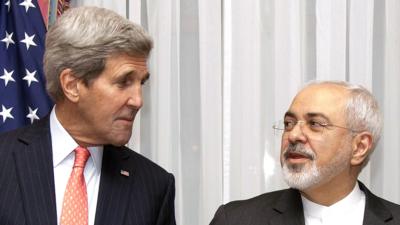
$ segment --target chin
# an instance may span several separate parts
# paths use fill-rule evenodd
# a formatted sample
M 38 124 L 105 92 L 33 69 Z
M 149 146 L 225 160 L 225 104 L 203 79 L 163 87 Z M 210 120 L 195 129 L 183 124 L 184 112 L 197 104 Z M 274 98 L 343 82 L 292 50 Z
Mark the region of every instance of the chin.
M 118 135 L 113 137 L 111 137 L 110 142 L 112 145 L 117 146 L 122 146 L 127 144 L 128 143 L 131 136 L 131 132 L 129 132 L 129 134 Z

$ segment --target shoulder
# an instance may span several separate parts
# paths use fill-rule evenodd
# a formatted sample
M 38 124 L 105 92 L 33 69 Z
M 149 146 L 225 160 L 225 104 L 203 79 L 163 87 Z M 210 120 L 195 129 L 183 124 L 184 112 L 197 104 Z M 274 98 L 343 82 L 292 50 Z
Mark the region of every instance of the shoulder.
M 169 174 L 166 170 L 159 165 L 154 162 L 146 157 L 138 153 L 127 147 L 123 147 L 129 152 L 131 158 L 135 160 L 137 164 L 138 163 L 155 172 L 166 175 Z
M 259 209 L 263 207 L 268 207 L 275 204 L 282 196 L 284 194 L 290 191 L 290 189 L 284 189 L 286 190 L 282 190 L 266 193 L 249 199 L 243 200 L 233 201 L 223 206 L 226 211 L 246 210 L 250 209 L 251 210 L 255 210 Z
M 21 144 L 26 144 L 32 140 L 44 138 L 50 135 L 48 118 L 44 118 L 38 121 L 37 121 L 32 124 L 6 132 L 0 134 L 0 152 L 11 151 L 19 148 Z
M 371 220 L 371 218 L 378 218 L 382 221 L 386 221 L 388 225 L 389 224 L 400 224 L 400 205 L 394 203 L 379 197 L 372 194 L 368 194 L 366 199 L 365 220 Z
M 131 173 L 130 177 L 132 177 L 130 187 L 131 191 L 130 200 L 131 203 L 127 210 L 131 213 L 127 213 L 128 220 L 138 221 L 137 224 L 175 224 L 174 208 L 175 186 L 174 176 L 161 167 L 144 156 L 124 146 L 120 147 L 114 147 L 114 153 L 107 156 L 114 156 L 118 154 L 121 160 L 116 159 L 127 167 L 123 167 Z M 106 149 L 105 147 L 103 154 L 103 163 L 106 152 L 113 149 Z M 144 216 L 140 218 L 136 218 L 138 214 Z
M 6 145 L 10 143 L 10 141 L 14 141 L 18 139 L 16 138 L 22 135 L 21 134 L 25 133 L 26 127 L 22 128 L 21 128 L 14 130 L 8 131 L 1 134 L 0 135 L 0 146 L 2 146 Z M 1 150 L 5 150 L 3 149 L 1 148 Z
M 377 196 L 370 191 L 363 183 L 359 182 L 360 189 L 365 193 L 366 197 L 366 208 L 365 215 L 367 219 L 368 219 L 373 216 L 374 217 L 379 218 L 385 221 L 394 221 L 395 225 L 400 223 L 400 205 L 394 203 Z
M 394 216 L 395 214 L 397 218 L 400 219 L 400 205 L 394 203 L 384 199 L 378 197 L 380 200 L 385 206 L 385 207 L 391 211 Z
M 271 218 L 278 213 L 275 209 L 279 206 L 280 202 L 284 199 L 288 198 L 288 196 L 291 198 L 298 195 L 298 191 L 291 189 L 281 190 L 267 193 L 245 200 L 233 201 L 219 207 L 210 225 L 231 224 L 248 224 L 244 221 L 262 220 L 262 218 Z M 255 224 L 262 224 L 261 222 Z
M 135 173 L 135 176 L 140 176 L 148 179 L 153 178 L 160 181 L 173 182 L 174 178 L 172 174 L 168 172 L 163 168 L 149 159 L 142 155 L 125 146 L 118 147 L 112 146 L 105 146 L 105 154 L 109 150 L 116 150 L 117 153 L 124 155 L 121 157 L 129 159 L 129 165 Z M 107 157 L 111 157 L 108 154 Z
M 397 204 L 377 196 L 372 193 L 367 189 L 365 190 L 366 189 L 362 190 L 366 193 L 366 202 L 367 208 L 372 209 L 378 209 L 378 207 L 380 211 L 385 211 L 385 210 L 389 212 L 400 221 L 400 205 Z

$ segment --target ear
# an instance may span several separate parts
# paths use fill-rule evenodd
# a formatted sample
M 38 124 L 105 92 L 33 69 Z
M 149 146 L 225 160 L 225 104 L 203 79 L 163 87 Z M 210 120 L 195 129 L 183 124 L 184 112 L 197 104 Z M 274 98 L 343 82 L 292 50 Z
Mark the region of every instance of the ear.
M 80 99 L 79 98 L 78 84 L 80 80 L 75 76 L 71 69 L 64 69 L 61 73 L 59 78 L 60 80 L 60 84 L 64 94 L 65 98 L 72 102 L 76 102 Z
M 352 153 L 353 153 L 351 161 L 351 165 L 355 166 L 360 165 L 364 162 L 370 153 L 372 146 L 372 137 L 371 133 L 365 131 L 358 134 L 353 138 L 352 145 Z

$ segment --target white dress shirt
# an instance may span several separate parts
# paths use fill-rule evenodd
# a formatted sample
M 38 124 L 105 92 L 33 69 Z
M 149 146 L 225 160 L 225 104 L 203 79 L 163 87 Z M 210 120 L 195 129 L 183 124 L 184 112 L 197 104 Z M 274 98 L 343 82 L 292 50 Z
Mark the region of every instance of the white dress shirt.
M 305 222 L 306 225 L 363 225 L 363 220 L 366 201 L 364 192 L 360 190 L 358 183 L 356 185 L 350 194 L 348 194 L 345 198 L 334 204 L 329 207 L 317 204 L 309 200 L 302 196 L 302 201 L 304 210 Z
M 78 145 L 62 126 L 56 116 L 55 107 L 54 107 L 50 115 L 50 126 L 52 146 L 54 175 L 56 199 L 57 215 L 57 224 L 60 224 L 60 218 L 62 210 L 62 206 L 65 190 L 73 167 L 75 156 L 74 150 Z M 85 167 L 84 173 L 87 189 L 88 199 L 89 225 L 94 225 L 95 215 L 98 195 L 101 171 L 103 151 L 103 146 L 97 147 L 89 147 L 90 156 Z

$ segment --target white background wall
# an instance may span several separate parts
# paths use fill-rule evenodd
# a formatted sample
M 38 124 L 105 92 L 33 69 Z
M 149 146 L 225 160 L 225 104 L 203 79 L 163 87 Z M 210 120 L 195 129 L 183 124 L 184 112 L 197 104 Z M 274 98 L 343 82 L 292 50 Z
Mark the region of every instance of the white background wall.
M 123 1 L 73 0 L 72 5 L 96 5 L 112 9 L 145 27 L 154 39 L 155 45 L 150 62 L 151 78 L 150 83 L 145 89 L 145 104 L 140 116 L 135 122 L 134 135 L 129 145 L 173 173 L 176 178 L 176 212 L 178 225 L 200 225 L 209 223 L 217 207 L 224 202 L 251 197 L 269 191 L 286 187 L 280 176 L 279 155 L 279 137 L 275 136 L 271 127 L 274 121 L 281 119 L 291 100 L 301 85 L 312 79 L 344 80 L 361 84 L 369 88 L 379 100 L 384 116 L 385 126 L 382 139 L 368 166 L 364 169 L 361 178 L 374 193 L 400 204 L 400 135 L 399 131 L 400 103 L 400 0 L 341 0 L 335 1 L 313 0 L 254 0 L 250 1 L 234 0 L 140 0 Z

